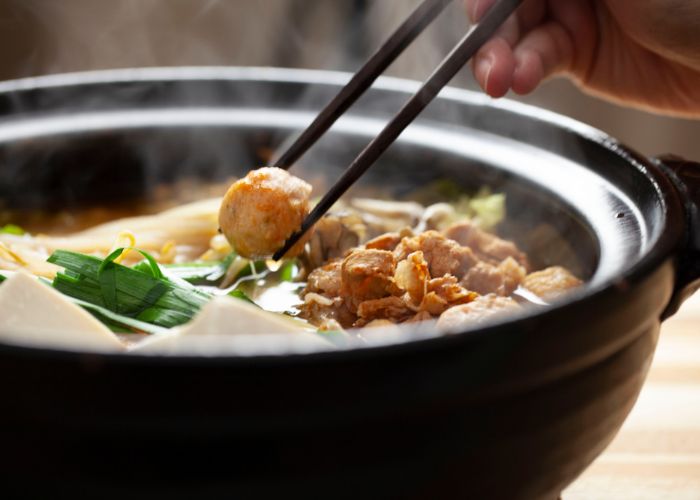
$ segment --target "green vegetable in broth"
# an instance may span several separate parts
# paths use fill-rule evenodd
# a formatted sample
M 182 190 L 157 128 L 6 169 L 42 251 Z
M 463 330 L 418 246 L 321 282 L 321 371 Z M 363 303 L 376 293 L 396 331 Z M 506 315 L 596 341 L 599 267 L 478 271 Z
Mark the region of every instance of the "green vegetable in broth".
M 186 281 L 192 284 L 212 284 L 219 280 L 224 275 L 218 275 L 220 269 L 223 261 L 215 261 L 213 262 L 196 262 L 177 264 L 172 264 L 160 265 L 161 269 L 166 277 L 172 279 L 178 279 Z M 143 261 L 132 267 L 137 270 L 146 264 Z M 218 276 L 218 278 L 211 280 L 211 276 Z
M 59 272 L 53 282 L 55 288 L 66 295 L 106 309 L 115 313 L 149 323 L 168 328 L 187 323 L 213 296 L 184 282 L 176 282 L 164 277 L 156 277 L 148 273 L 117 264 L 113 261 L 116 257 L 113 253 L 107 260 L 68 251 L 56 251 L 47 261 L 65 268 L 65 272 Z
M 25 234 L 26 232 L 19 226 L 12 224 L 8 224 L 0 228 L 0 233 L 21 236 Z
M 450 180 L 439 180 L 393 199 L 356 198 L 339 204 L 318 226 L 302 256 L 279 263 L 242 257 L 216 230 L 215 204 L 208 202 L 193 205 L 190 219 L 182 208 L 130 221 L 114 241 L 114 232 L 122 229 L 120 222 L 112 222 L 106 229 L 80 233 L 76 242 L 68 242 L 62 237 L 24 235 L 22 227 L 12 225 L 0 226 L 0 242 L 4 269 L 22 268 L 64 295 L 71 302 L 83 308 L 114 332 L 160 334 L 189 322 L 216 296 L 227 296 L 272 313 L 285 315 L 337 347 L 349 346 L 355 338 L 362 340 L 364 334 L 344 329 L 380 327 L 424 320 L 466 321 L 488 308 L 520 307 L 516 287 L 525 286 L 530 272 L 527 256 L 514 243 L 504 240 L 492 230 L 505 218 L 506 195 L 492 193 L 489 189 L 469 190 Z M 82 253 L 58 249 L 48 258 L 49 266 L 43 261 L 46 248 L 79 248 Z M 459 269 L 442 269 L 441 260 L 459 260 Z M 13 276 L 13 271 L 2 271 L 0 283 Z M 354 269 L 362 271 L 363 280 L 353 281 Z M 552 281 L 545 273 L 535 285 Z M 121 246 L 102 259 L 105 249 Z M 463 256 L 469 256 L 469 265 L 461 266 Z M 140 336 L 132 336 L 126 344 L 140 340 Z M 396 251 L 402 245 L 412 253 Z M 248 311 L 241 305 L 236 315 Z M 469 304 L 478 301 L 472 312 Z M 440 251 L 421 251 L 425 247 Z M 564 275 L 572 284 L 575 278 Z M 140 246 L 153 254 L 134 247 Z
M 295 260 L 290 260 L 285 263 L 279 270 L 279 277 L 280 281 L 285 282 L 292 282 L 299 272 L 298 266 Z
M 150 334 L 159 334 L 167 332 L 167 328 L 162 327 L 122 315 L 88 302 L 83 301 L 71 297 L 67 297 L 72 302 L 84 308 L 107 326 L 113 331 L 120 333 L 132 333 L 135 331 Z
M 233 262 L 238 256 L 236 252 L 231 252 L 224 260 L 220 262 L 212 269 L 210 273 L 204 276 L 204 278 L 206 281 L 214 283 L 220 281 L 226 274 L 229 268 Z
M 144 258 L 144 260 L 134 266 L 133 265 L 133 269 L 143 272 L 152 276 L 156 278 L 161 279 L 165 277 L 159 265 L 155 259 L 151 255 L 146 252 L 137 250 Z M 123 252 L 126 249 L 122 249 Z
M 229 296 L 237 299 L 242 300 L 256 306 L 256 307 L 260 307 L 244 292 L 236 289 L 228 293 Z

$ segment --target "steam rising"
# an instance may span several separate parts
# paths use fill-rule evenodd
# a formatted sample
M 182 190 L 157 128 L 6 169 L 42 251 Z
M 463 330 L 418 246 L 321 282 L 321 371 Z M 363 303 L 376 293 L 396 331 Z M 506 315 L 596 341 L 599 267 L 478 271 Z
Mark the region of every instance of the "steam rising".
M 13 30 L 28 56 L 18 61 L 10 77 L 110 68 L 154 66 L 284 66 L 355 71 L 421 0 L 203 0 L 17 0 L 5 5 L 8 15 L 0 16 Z M 143 192 L 126 192 L 131 196 L 154 192 L 163 181 L 186 176 L 220 179 L 260 166 L 261 148 L 285 139 L 291 132 L 288 128 L 270 135 L 270 128 L 280 123 L 269 120 L 258 132 L 208 124 L 191 127 L 181 125 L 201 110 L 207 117 L 225 115 L 228 107 L 276 107 L 283 89 L 244 84 L 233 87 L 202 82 L 177 85 L 144 83 L 104 86 L 92 91 L 79 87 L 13 103 L 13 117 L 21 121 L 23 112 L 43 113 L 56 108 L 59 122 L 67 112 L 76 119 L 71 124 L 94 121 L 103 123 L 88 134 L 71 137 L 69 132 L 30 141 L 27 148 L 20 140 L 0 148 L 0 217 L 3 201 L 41 203 L 47 193 L 65 205 L 80 199 L 104 203 L 101 191 L 138 188 Z M 469 28 L 460 2 L 455 2 L 388 71 L 390 75 L 424 80 Z M 435 151 L 424 150 L 421 157 L 410 156 L 420 149 L 394 150 L 387 162 L 393 162 L 394 177 L 376 177 L 378 168 L 363 180 L 374 181 L 374 186 L 411 187 L 424 176 L 427 184 L 436 174 Z M 332 171 L 334 176 L 370 139 L 360 133 L 329 135 L 303 160 L 317 172 Z M 310 117 L 330 100 L 332 88 L 314 85 L 294 96 L 293 102 Z M 369 120 L 394 114 L 403 102 L 404 96 L 377 94 L 362 110 Z M 464 117 L 447 101 L 434 107 L 432 119 L 460 128 L 475 117 Z M 158 126 L 150 128 L 124 124 L 123 119 L 136 116 Z M 158 118 L 173 117 L 167 122 L 151 120 L 149 106 L 167 108 Z M 454 84 L 470 84 L 469 71 L 465 70 Z M 470 143 L 454 134 L 453 146 Z M 402 165 L 417 166 L 407 177 Z M 0 142 L 3 128 L 13 124 L 0 123 Z M 294 173 L 304 175 L 298 166 Z
M 60 0 L 17 0 L 0 3 L 0 23 L 22 49 L 21 58 L 1 76 L 13 78 L 51 73 L 110 68 L 150 66 L 234 65 L 275 66 L 354 70 L 418 4 L 417 0 L 328 1 L 324 0 L 267 0 L 254 2 L 247 0 Z M 458 1 L 409 51 L 393 69 L 395 75 L 423 78 L 465 32 L 467 22 Z
M 23 66 L 14 69 L 14 77 L 61 72 L 122 67 L 191 65 L 285 65 L 284 58 L 289 58 L 289 65 L 322 66 L 321 62 L 335 45 L 328 43 L 337 33 L 335 23 L 344 17 L 343 8 L 338 8 L 335 2 L 283 0 L 266 0 L 258 3 L 245 0 L 211 0 L 205 1 L 173 0 L 22 0 L 7 4 L 5 19 L 17 26 L 17 32 L 26 31 L 25 38 L 32 40 L 36 53 Z
M 10 78 L 110 68 L 160 66 L 284 66 L 355 71 L 417 4 L 419 0 L 381 0 L 330 2 L 326 0 L 205 0 L 16 0 L 0 3 L 0 22 L 15 47 L 21 47 L 22 57 L 4 59 L 12 62 L 1 77 Z M 94 187 L 96 176 L 110 175 L 117 182 L 139 181 L 145 193 L 155 188 L 162 179 L 185 174 L 221 178 L 243 169 L 259 166 L 258 151 L 251 154 L 248 142 L 231 131 L 201 129 L 182 134 L 177 142 L 156 133 L 147 138 L 127 135 L 115 142 L 97 138 L 92 146 L 83 136 L 77 141 L 87 153 L 76 154 L 73 144 L 60 138 L 35 144 L 35 151 L 11 148 L 3 155 L 0 176 L 0 204 L 13 205 L 18 201 L 16 193 L 40 184 L 35 201 L 41 206 L 42 189 L 58 195 L 62 201 L 77 200 Z M 16 99 L 11 103 L 13 116 L 65 107 L 73 115 L 78 113 L 93 114 L 107 105 L 110 111 L 142 107 L 150 99 L 151 84 L 101 87 L 98 91 L 73 90 L 50 95 L 39 103 Z M 459 2 L 455 2 L 454 11 L 445 13 L 392 67 L 388 74 L 424 79 L 468 28 Z M 239 103 L 261 98 L 259 89 L 237 89 L 238 95 L 232 97 L 225 88 L 184 85 L 169 92 L 174 102 L 188 106 L 214 106 L 227 100 Z M 327 92 L 313 88 L 297 96 L 298 107 L 316 111 L 331 98 Z M 336 151 L 348 146 L 331 139 L 324 144 Z M 91 116 L 88 120 L 110 120 L 109 114 Z M 279 142 L 289 134 L 282 132 L 271 140 Z M 230 165 L 232 156 L 240 159 L 240 165 Z M 23 199 L 30 205 L 31 197 Z

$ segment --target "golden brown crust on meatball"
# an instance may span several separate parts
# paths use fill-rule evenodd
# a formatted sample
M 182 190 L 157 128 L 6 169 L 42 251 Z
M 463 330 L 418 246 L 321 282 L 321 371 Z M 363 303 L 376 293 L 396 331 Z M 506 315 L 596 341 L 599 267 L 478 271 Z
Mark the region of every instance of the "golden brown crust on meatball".
M 239 255 L 252 259 L 268 258 L 281 248 L 289 237 L 300 228 L 303 221 L 310 210 L 310 202 L 311 186 L 304 181 L 291 175 L 285 171 L 277 168 L 264 167 L 249 173 L 230 187 L 223 200 L 219 215 L 219 223 L 223 233 Z M 310 230 L 285 256 L 295 256 L 302 252 L 311 232 Z

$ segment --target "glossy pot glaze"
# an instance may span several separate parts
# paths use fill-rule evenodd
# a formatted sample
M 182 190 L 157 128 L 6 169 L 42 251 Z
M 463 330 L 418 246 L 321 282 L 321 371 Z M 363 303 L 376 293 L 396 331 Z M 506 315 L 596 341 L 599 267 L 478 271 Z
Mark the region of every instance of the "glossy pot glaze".
M 501 229 L 544 264 L 563 262 L 590 280 L 587 287 L 556 306 L 484 328 L 438 338 L 429 331 L 417 331 L 410 341 L 316 354 L 213 358 L 159 358 L 82 354 L 0 346 L 0 387 L 5 404 L 0 416 L 3 443 L 2 474 L 8 493 L 29 498 L 50 494 L 108 498 L 219 498 L 227 495 L 242 498 L 462 498 L 553 499 L 606 447 L 636 401 L 654 352 L 661 322 L 698 283 L 697 184 L 686 164 L 643 159 L 598 131 L 541 110 L 506 102 L 494 103 L 476 94 L 448 89 L 368 174 L 358 190 L 380 187 L 399 195 L 438 178 L 449 178 L 469 190 L 485 184 L 508 195 L 509 221 Z M 7 206 L 44 209 L 147 196 L 154 186 L 185 176 L 210 180 L 244 172 L 262 161 L 261 152 L 274 148 L 309 121 L 347 77 L 339 74 L 265 69 L 183 69 L 69 75 L 3 84 L 0 88 L 0 197 Z M 326 186 L 416 87 L 414 83 L 383 79 L 295 169 L 297 174 Z

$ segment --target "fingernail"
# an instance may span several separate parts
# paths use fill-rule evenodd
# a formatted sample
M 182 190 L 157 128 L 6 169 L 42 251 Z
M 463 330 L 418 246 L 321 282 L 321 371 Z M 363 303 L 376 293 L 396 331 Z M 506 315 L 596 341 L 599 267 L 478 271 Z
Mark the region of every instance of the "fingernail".
M 483 78 L 484 85 L 484 89 L 488 89 L 488 83 L 493 64 L 490 58 L 486 57 L 481 57 L 476 63 L 475 68 L 475 72 L 478 78 Z

